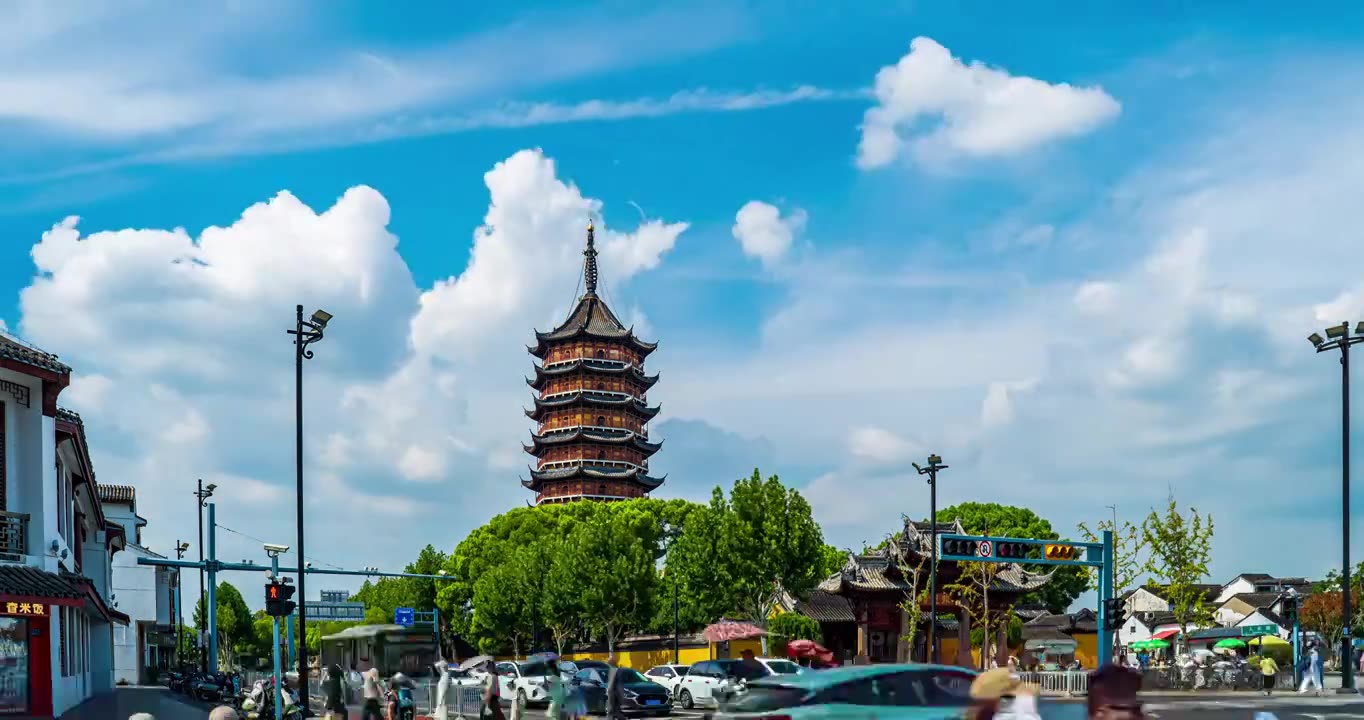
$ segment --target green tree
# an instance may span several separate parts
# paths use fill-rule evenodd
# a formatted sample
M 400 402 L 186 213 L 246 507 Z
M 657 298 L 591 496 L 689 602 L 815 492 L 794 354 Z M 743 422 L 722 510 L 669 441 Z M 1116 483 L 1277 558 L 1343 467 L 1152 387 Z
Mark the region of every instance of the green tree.
M 478 639 L 480 651 L 494 653 L 509 647 L 518 658 L 529 631 L 527 598 L 518 589 L 520 568 L 516 567 L 516 558 L 510 559 L 485 573 L 476 584 L 471 619 L 472 635 Z
M 1208 573 L 1214 527 L 1212 515 L 1202 515 L 1194 508 L 1190 508 L 1187 515 L 1181 512 L 1175 499 L 1171 495 L 1163 515 L 1152 509 L 1142 524 L 1142 536 L 1150 551 L 1145 567 L 1146 571 L 1164 587 L 1164 596 L 1169 602 L 1177 624 L 1183 627 L 1193 624 L 1205 624 L 1211 621 L 1212 607 L 1207 592 L 1198 586 Z
M 967 502 L 939 510 L 938 519 L 945 521 L 958 518 L 968 534 L 984 534 L 987 529 L 991 536 L 1044 540 L 1064 540 L 1053 528 L 1051 523 L 1028 508 L 991 503 Z M 1037 602 L 1046 606 L 1049 612 L 1062 613 L 1088 588 L 1088 580 L 1083 568 L 1072 566 L 1058 566 L 1048 583 L 1040 590 L 1020 598 L 1021 603 Z M 1053 569 L 1047 566 L 1025 565 L 1026 569 L 1036 572 L 1043 572 Z
M 774 646 L 771 650 L 774 656 L 786 656 L 786 646 L 791 640 L 804 639 L 821 642 L 821 629 L 818 622 L 804 615 L 797 613 L 780 612 L 773 616 L 769 622 L 768 628 L 774 642 Z
M 897 655 L 905 661 L 910 661 L 919 627 L 918 620 L 929 597 L 927 580 L 930 566 L 928 557 L 916 554 L 911 555 L 900 550 L 901 544 L 892 537 L 886 543 L 895 549 L 892 557 L 908 587 L 903 593 L 903 597 L 897 605 L 912 620 L 906 624 L 906 630 L 900 638 L 900 646 L 897 650 Z
M 249 649 L 252 639 L 252 614 L 238 590 L 228 582 L 221 582 L 217 587 L 215 596 L 217 641 L 219 656 L 216 661 L 219 666 L 232 667 L 235 663 L 238 643 L 244 641 Z M 196 602 L 192 616 L 197 627 L 205 627 L 204 609 L 205 605 L 204 599 Z
M 609 653 L 614 654 L 616 643 L 629 632 L 645 626 L 651 619 L 659 585 L 657 568 L 658 542 L 661 530 L 657 517 L 637 507 L 624 503 L 610 505 L 593 521 L 582 524 L 571 532 L 562 551 L 574 574 L 573 584 L 578 590 L 583 622 L 606 641 Z
M 821 581 L 831 576 L 843 568 L 847 561 L 851 551 L 847 549 L 842 549 L 829 545 L 824 545 L 821 552 L 820 567 L 816 574 Z
M 1102 532 L 1113 531 L 1113 597 L 1120 597 L 1129 590 L 1139 586 L 1142 577 L 1146 572 L 1146 561 L 1145 556 L 1147 548 L 1146 538 L 1140 527 L 1128 521 L 1115 528 L 1113 519 L 1098 522 L 1093 531 L 1084 523 L 1079 523 L 1078 530 L 1088 543 L 1102 543 Z M 1090 584 L 1094 589 L 1098 589 L 1097 568 L 1085 568 Z
M 981 670 L 988 666 L 987 660 L 990 655 L 990 646 L 997 642 L 993 632 L 1004 625 L 1013 614 L 1013 604 L 1003 604 L 997 599 L 990 599 L 990 593 L 1002 566 L 992 562 L 966 562 L 958 564 L 961 570 L 958 580 L 942 588 L 953 600 L 969 614 L 972 627 L 981 629 L 980 660 Z
M 693 510 L 672 551 L 678 554 L 676 565 L 688 594 L 699 591 L 696 608 L 711 613 L 705 622 L 713 622 L 722 614 L 733 611 L 765 629 L 782 589 L 797 597 L 806 597 L 821 579 L 828 559 L 820 527 L 814 522 L 809 504 L 796 490 L 785 487 L 775 475 L 764 480 L 757 468 L 750 477 L 735 481 L 728 500 L 721 488 L 715 488 L 709 508 Z
M 580 575 L 572 563 L 576 560 L 567 550 L 567 542 L 557 536 L 543 539 L 537 546 L 537 551 L 549 558 L 549 568 L 546 579 L 547 591 L 542 594 L 538 606 L 544 628 L 549 632 L 558 654 L 562 655 L 572 640 L 583 633 Z

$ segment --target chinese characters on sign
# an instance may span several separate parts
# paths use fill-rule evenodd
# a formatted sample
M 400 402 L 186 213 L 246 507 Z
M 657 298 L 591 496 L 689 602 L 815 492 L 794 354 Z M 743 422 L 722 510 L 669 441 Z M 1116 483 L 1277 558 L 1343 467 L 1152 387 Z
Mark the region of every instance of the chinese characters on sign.
M 15 602 L 5 602 L 3 605 L 3 614 L 13 616 L 46 616 L 46 606 L 39 603 Z

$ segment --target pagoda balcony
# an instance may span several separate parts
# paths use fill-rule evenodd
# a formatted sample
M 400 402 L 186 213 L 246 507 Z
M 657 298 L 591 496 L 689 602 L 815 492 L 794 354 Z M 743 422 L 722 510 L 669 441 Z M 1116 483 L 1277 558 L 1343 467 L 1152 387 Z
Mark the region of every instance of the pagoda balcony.
M 647 474 L 648 467 L 626 461 L 602 459 L 574 459 L 569 460 L 542 462 L 536 470 L 542 471 L 557 470 L 572 468 L 605 468 L 626 470 L 633 469 L 638 471 L 642 474 Z
M 587 357 L 575 357 L 543 363 L 542 367 L 548 369 L 562 365 L 571 364 L 580 362 L 588 366 L 594 366 L 611 369 L 626 369 L 635 364 L 629 360 Z
M 547 401 L 560 397 L 582 393 L 585 396 L 590 396 L 608 400 L 632 400 L 647 405 L 647 397 L 643 394 L 637 395 L 627 392 L 618 391 L 600 390 L 589 388 L 575 388 L 567 390 L 551 393 L 541 396 L 541 401 Z
M 543 438 L 548 438 L 563 434 L 571 434 L 581 430 L 585 432 L 594 432 L 609 435 L 634 435 L 647 442 L 649 437 L 647 432 L 637 432 L 629 428 L 595 425 L 569 425 L 561 427 L 544 429 L 538 434 Z

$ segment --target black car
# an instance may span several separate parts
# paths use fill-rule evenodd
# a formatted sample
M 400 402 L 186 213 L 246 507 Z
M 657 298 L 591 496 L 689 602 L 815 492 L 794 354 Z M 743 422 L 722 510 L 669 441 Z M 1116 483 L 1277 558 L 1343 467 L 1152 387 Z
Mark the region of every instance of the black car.
M 628 668 L 617 668 L 622 694 L 622 712 L 626 715 L 670 715 L 672 710 L 672 701 L 668 688 L 649 680 L 636 670 Z M 589 667 L 579 671 L 573 678 L 573 691 L 580 692 L 589 714 L 604 714 L 606 710 L 606 696 L 607 674 L 597 667 Z

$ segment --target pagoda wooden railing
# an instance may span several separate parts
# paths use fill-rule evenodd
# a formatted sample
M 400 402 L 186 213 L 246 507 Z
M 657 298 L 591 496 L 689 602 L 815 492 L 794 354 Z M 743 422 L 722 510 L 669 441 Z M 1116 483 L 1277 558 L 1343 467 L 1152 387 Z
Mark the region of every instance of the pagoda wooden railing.
M 635 469 L 647 473 L 648 467 L 626 461 L 603 459 L 571 459 L 567 460 L 549 461 L 541 463 L 539 470 L 545 470 L 562 469 L 568 467 L 601 467 Z
M 615 368 L 628 367 L 634 365 L 632 361 L 604 358 L 580 357 L 552 361 L 543 365 L 544 369 L 563 364 L 582 362 L 585 364 L 595 364 Z
M 546 437 L 558 434 L 565 434 L 580 431 L 596 431 L 619 435 L 632 434 L 637 436 L 644 440 L 648 440 L 648 433 L 637 432 L 630 428 L 595 425 L 570 425 L 562 427 L 550 428 L 543 429 L 540 435 Z
M 30 519 L 30 514 L 0 511 L 0 556 L 22 556 L 27 554 L 27 537 Z

